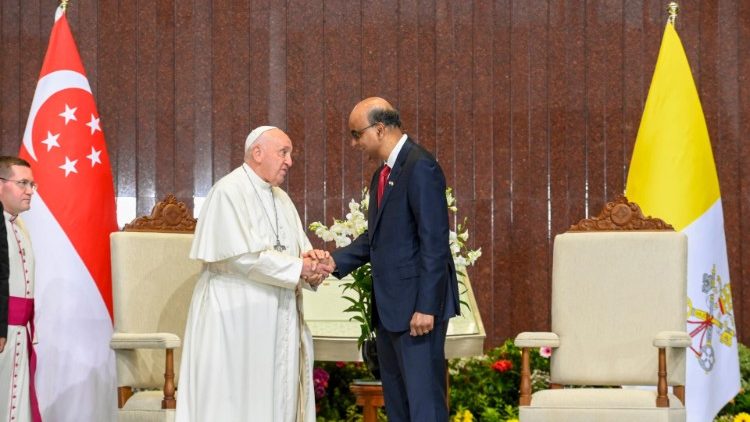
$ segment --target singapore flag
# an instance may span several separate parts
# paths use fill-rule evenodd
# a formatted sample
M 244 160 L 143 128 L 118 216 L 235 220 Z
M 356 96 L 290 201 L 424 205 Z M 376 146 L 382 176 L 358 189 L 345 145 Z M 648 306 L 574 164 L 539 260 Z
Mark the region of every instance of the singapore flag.
M 109 346 L 112 330 L 112 308 L 109 234 L 117 229 L 112 174 L 99 114 L 63 8 L 58 8 L 47 51 L 31 107 L 19 155 L 30 163 L 39 188 L 31 203 L 31 210 L 22 215 L 30 233 L 36 260 L 36 307 L 37 359 L 36 388 L 43 421 L 89 421 L 96 422 L 116 420 L 116 377 L 113 353 Z

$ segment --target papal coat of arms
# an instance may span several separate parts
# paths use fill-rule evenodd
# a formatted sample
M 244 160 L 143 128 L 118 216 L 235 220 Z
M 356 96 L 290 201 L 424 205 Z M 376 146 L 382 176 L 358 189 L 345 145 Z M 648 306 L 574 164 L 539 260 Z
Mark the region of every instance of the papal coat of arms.
M 736 335 L 734 319 L 730 284 L 722 282 L 721 276 L 716 274 L 716 266 L 714 265 L 710 273 L 704 273 L 702 280 L 702 293 L 705 298 L 705 309 L 696 308 L 688 296 L 688 311 L 687 320 L 689 333 L 693 340 L 691 349 L 698 360 L 701 367 L 707 372 L 711 371 L 715 363 L 716 356 L 714 348 L 714 340 L 718 339 L 719 347 L 723 345 L 731 348 Z

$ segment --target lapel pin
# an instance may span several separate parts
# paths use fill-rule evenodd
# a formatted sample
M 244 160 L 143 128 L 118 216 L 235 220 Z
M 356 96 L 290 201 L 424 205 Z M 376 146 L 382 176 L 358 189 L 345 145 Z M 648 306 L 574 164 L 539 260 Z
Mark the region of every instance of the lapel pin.
M 394 185 L 393 181 L 390 181 L 388 182 L 389 186 L 393 186 Z

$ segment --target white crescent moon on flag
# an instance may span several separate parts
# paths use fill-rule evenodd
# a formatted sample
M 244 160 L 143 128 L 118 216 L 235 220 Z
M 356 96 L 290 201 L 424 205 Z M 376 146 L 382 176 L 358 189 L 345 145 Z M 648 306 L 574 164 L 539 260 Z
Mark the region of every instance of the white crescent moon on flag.
M 35 118 L 42 105 L 53 95 L 65 89 L 77 88 L 85 91 L 91 94 L 91 89 L 86 77 L 80 73 L 68 70 L 60 70 L 49 73 L 39 80 L 31 106 L 23 138 L 23 145 L 33 160 L 38 161 L 35 154 L 31 135 Z

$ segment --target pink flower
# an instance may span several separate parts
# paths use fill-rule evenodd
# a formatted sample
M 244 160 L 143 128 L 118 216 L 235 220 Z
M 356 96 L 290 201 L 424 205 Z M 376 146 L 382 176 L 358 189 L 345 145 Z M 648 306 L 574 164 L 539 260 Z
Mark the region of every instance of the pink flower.
M 511 369 L 512 369 L 512 362 L 509 360 L 502 359 L 504 360 L 499 360 L 494 362 L 491 367 L 494 370 L 501 373 L 505 372 Z
M 336 367 L 341 368 L 343 368 L 346 364 L 346 363 L 342 361 L 338 361 L 335 363 Z
M 320 399 L 324 397 L 328 386 L 328 382 L 330 377 L 328 373 L 324 369 L 320 368 L 314 368 L 313 373 L 313 378 L 314 390 L 316 399 Z
M 550 347 L 545 347 L 547 346 L 539 348 L 539 353 L 541 357 L 547 358 L 551 357 L 552 353 L 552 348 Z

